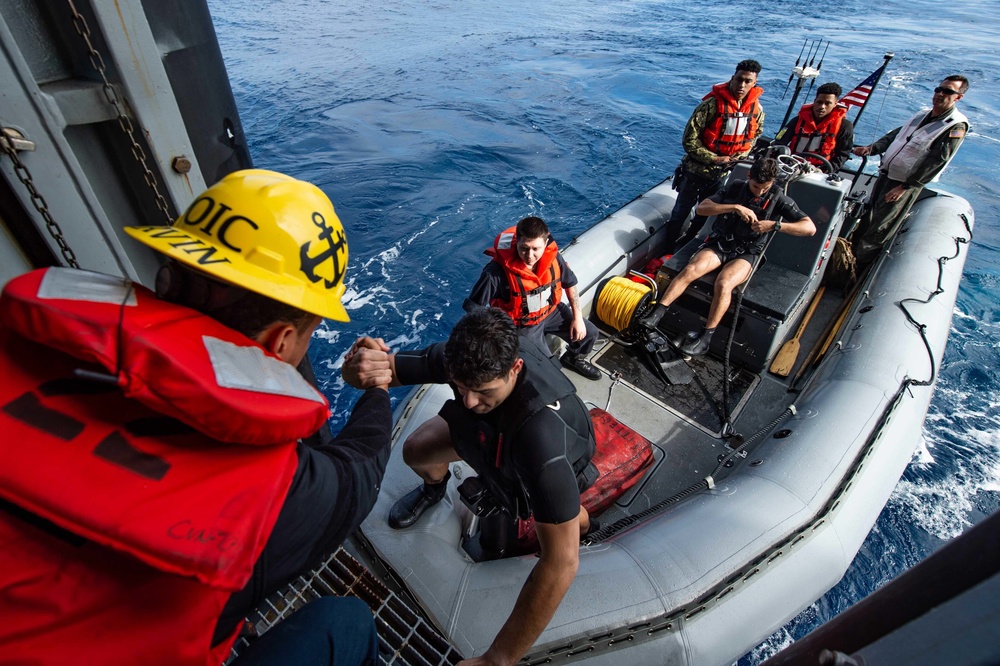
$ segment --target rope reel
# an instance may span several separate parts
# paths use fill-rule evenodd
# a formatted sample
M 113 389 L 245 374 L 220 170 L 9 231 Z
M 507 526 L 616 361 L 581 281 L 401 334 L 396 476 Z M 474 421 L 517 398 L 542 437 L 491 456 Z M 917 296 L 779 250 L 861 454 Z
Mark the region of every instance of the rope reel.
M 653 295 L 653 288 L 648 285 L 638 283 L 626 277 L 616 276 L 609 279 L 601 288 L 597 298 L 597 314 L 601 321 L 618 331 L 622 331 L 630 326 L 637 312 L 642 312 L 649 303 Z

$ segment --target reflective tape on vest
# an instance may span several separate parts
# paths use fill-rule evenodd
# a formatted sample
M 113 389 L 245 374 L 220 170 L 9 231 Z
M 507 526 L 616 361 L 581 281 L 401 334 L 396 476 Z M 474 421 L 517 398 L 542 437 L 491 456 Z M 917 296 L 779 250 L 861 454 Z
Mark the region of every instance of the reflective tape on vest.
M 266 356 L 260 347 L 241 346 L 209 336 L 203 336 L 202 340 L 208 353 L 218 387 L 240 389 L 309 400 L 324 404 L 324 398 L 312 388 L 291 365 L 273 357 Z

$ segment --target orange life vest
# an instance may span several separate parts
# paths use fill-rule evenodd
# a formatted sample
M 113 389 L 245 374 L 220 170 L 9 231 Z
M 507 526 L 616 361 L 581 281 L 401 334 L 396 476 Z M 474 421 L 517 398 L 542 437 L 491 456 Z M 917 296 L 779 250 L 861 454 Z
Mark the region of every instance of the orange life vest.
M 701 140 L 707 149 L 718 155 L 726 156 L 748 152 L 752 147 L 759 130 L 758 116 L 759 112 L 759 105 L 757 101 L 763 92 L 763 88 L 756 86 L 751 89 L 739 104 L 729 91 L 729 82 L 715 84 L 703 100 L 715 97 L 717 105 L 716 115 L 701 133 Z
M 562 299 L 562 277 L 558 259 L 558 249 L 555 241 L 550 240 L 536 266 L 534 271 L 530 271 L 519 257 L 516 247 L 516 227 L 510 227 L 496 237 L 493 247 L 485 252 L 503 267 L 510 289 L 510 300 L 495 298 L 490 301 L 490 305 L 503 310 L 509 314 L 519 328 L 536 325 L 546 318 Z
M 832 159 L 836 146 L 836 138 L 848 110 L 846 106 L 838 104 L 830 113 L 817 123 L 812 110 L 812 104 L 807 104 L 801 108 L 792 131 L 793 133 L 788 145 L 793 154 L 814 153 L 822 156 L 828 160 Z M 807 157 L 812 164 L 820 165 L 819 160 Z
M 194 311 L 158 300 L 148 290 L 120 279 L 71 269 L 40 269 L 10 281 L 0 299 L 0 432 L 0 640 L 4 660 L 45 664 L 82 663 L 155 663 L 217 665 L 227 657 L 236 632 L 212 649 L 210 640 L 228 596 L 245 586 L 276 522 L 297 467 L 296 439 L 311 434 L 329 415 L 325 399 L 303 380 L 284 374 L 278 364 L 294 370 L 242 335 Z M 240 377 L 252 377 L 263 389 L 240 385 Z M 252 446 L 219 441 L 210 431 Z

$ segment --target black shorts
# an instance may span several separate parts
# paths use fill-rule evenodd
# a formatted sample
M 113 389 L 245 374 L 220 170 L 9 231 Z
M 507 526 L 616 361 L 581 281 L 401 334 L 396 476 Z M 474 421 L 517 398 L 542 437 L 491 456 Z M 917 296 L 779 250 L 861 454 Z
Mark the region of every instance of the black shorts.
M 732 247 L 728 252 L 726 248 L 730 245 L 717 238 L 711 237 L 699 247 L 699 251 L 705 249 L 709 250 L 716 254 L 723 265 L 737 259 L 745 259 L 752 267 L 760 253 L 760 248 L 752 244 L 748 246 L 742 244 Z

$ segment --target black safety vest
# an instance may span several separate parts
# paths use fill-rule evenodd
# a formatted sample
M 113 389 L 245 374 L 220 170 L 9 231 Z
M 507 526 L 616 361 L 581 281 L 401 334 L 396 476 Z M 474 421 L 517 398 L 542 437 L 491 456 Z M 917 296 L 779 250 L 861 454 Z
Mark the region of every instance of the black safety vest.
M 463 460 L 473 467 L 499 504 L 510 516 L 525 519 L 532 514 L 528 494 L 512 461 L 513 447 L 524 444 L 517 441 L 518 433 L 527 421 L 544 409 L 559 402 L 559 414 L 567 429 L 576 435 L 569 447 L 569 458 L 576 474 L 581 491 L 592 485 L 597 476 L 590 463 L 596 448 L 593 425 L 586 407 L 576 395 L 573 384 L 536 345 L 522 338 L 520 353 L 525 365 L 515 389 L 498 409 L 502 410 L 499 418 L 485 419 L 467 409 L 457 400 L 448 400 L 439 412 L 449 425 L 453 445 Z
M 764 240 L 764 234 L 755 232 L 736 212 L 717 216 L 713 224 L 712 231 L 713 240 L 719 243 L 727 251 L 748 251 L 759 250 Z M 780 191 L 774 184 L 762 197 L 754 197 L 746 181 L 734 181 L 720 195 L 723 204 L 739 204 L 753 210 L 759 220 L 768 219 L 774 207 L 775 199 Z

